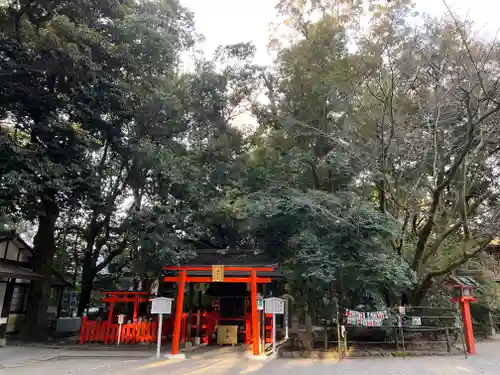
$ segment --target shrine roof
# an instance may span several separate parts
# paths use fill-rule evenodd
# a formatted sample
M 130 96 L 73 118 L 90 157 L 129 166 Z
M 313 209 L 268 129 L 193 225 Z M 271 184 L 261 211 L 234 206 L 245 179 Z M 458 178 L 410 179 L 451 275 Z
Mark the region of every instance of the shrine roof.
M 254 267 L 278 267 L 279 263 L 274 259 L 262 253 L 256 253 L 247 250 L 239 251 L 234 250 L 230 251 L 210 249 L 204 250 L 196 250 L 196 256 L 188 260 L 182 265 L 197 266 L 207 266 L 218 265 L 231 266 Z
M 479 285 L 475 279 L 471 277 L 467 276 L 452 276 L 448 279 L 457 285 L 466 286 L 471 286 L 475 287 Z
M 194 270 L 188 270 L 188 274 L 192 276 L 206 276 L 211 275 L 211 267 L 214 265 L 222 265 L 225 267 L 266 268 L 274 269 L 274 271 L 258 271 L 258 275 L 265 275 L 269 277 L 281 277 L 282 273 L 279 269 L 279 262 L 275 259 L 264 254 L 246 250 L 229 250 L 231 251 L 212 249 L 204 249 L 202 250 L 196 250 L 196 255 L 192 258 L 178 265 L 178 269 L 197 267 L 206 268 L 206 270 L 202 269 Z M 237 275 L 246 271 L 230 270 L 226 270 L 224 275 L 229 276 Z

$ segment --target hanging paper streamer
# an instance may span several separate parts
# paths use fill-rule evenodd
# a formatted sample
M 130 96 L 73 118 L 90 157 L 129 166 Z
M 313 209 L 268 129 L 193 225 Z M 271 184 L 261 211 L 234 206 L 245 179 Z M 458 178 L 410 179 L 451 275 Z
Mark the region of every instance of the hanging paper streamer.
M 356 326 L 371 327 L 378 327 L 382 326 L 382 323 L 388 316 L 386 311 L 370 312 L 362 312 L 346 309 L 346 323 L 350 325 Z

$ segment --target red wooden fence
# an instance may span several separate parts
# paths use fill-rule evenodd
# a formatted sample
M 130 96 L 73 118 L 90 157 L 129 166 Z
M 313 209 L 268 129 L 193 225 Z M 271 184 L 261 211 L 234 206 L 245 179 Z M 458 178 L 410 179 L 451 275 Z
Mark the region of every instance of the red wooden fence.
M 80 344 L 93 343 L 116 344 L 118 341 L 119 324 L 115 323 L 110 323 L 106 321 L 90 321 L 85 317 L 83 317 L 80 335 Z M 125 343 L 149 343 L 157 341 L 157 322 L 143 321 L 139 321 L 141 322 L 122 324 L 120 342 Z M 163 337 L 165 331 L 161 333 Z
M 116 344 L 118 339 L 119 324 L 106 321 L 91 321 L 83 316 L 80 335 L 80 344 L 93 343 Z M 151 343 L 157 341 L 157 332 L 158 326 L 156 321 L 141 321 L 134 323 L 127 323 L 122 325 L 120 343 Z M 213 332 L 221 319 L 218 312 L 203 312 L 201 318 L 200 331 L 201 341 L 205 344 L 210 344 Z M 173 317 L 169 316 L 164 322 L 162 330 L 162 341 L 165 342 L 168 337 L 173 331 Z M 245 317 L 244 331 L 246 344 L 251 344 L 251 315 L 249 312 Z M 266 315 L 266 322 L 265 326 L 266 336 L 266 342 L 272 342 L 272 315 Z M 181 327 L 181 342 L 187 341 L 187 326 L 188 314 L 184 312 Z M 194 332 L 196 328 L 195 322 L 191 327 L 192 331 L 191 337 L 194 337 Z

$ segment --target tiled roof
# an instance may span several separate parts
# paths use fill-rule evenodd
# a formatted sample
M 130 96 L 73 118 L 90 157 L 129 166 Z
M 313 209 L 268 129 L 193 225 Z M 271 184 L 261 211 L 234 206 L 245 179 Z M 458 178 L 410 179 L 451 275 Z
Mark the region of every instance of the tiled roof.
M 474 278 L 467 276 L 454 276 L 450 277 L 450 280 L 454 281 L 456 284 L 464 286 L 478 286 L 479 284 Z
M 43 276 L 27 268 L 26 268 L 0 260 L 0 277 L 7 278 L 15 278 L 29 280 L 36 280 L 43 279 Z

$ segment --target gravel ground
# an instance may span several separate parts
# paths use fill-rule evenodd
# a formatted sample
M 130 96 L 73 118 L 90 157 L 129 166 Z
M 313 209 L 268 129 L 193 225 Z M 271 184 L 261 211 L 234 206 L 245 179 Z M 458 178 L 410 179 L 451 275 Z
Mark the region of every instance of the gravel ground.
M 341 362 L 302 359 L 250 360 L 246 359 L 239 353 L 225 352 L 216 356 L 204 355 L 182 361 L 107 357 L 99 358 L 75 357 L 71 358 L 59 357 L 0 370 L 0 375 L 160 375 L 281 375 L 385 375 L 463 375 L 467 374 L 480 375 L 500 375 L 500 341 L 478 345 L 478 355 L 467 359 L 460 357 L 417 357 L 404 359 L 400 358 L 382 358 L 348 359 Z

